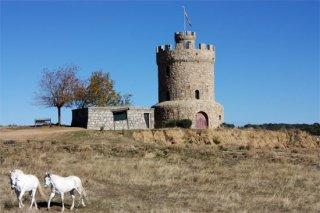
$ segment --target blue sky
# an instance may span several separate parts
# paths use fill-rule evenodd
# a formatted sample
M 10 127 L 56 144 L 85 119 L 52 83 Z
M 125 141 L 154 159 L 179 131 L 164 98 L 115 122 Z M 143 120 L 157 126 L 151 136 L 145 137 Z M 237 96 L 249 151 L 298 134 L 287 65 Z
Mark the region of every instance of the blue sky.
M 193 25 L 192 30 L 198 33 L 197 43 L 201 42 L 214 44 L 216 48 L 216 100 L 224 105 L 226 122 L 235 124 L 280 122 L 289 123 L 311 123 L 320 121 L 320 93 L 319 36 L 320 5 L 318 1 L 249 1 L 153 2 L 61 1 L 49 2 L 1 1 L 1 46 L 0 85 L 0 124 L 32 124 L 35 117 L 50 117 L 56 122 L 56 109 L 34 106 L 34 94 L 38 89 L 38 82 L 43 68 L 53 69 L 66 64 L 76 64 L 80 66 L 79 76 L 86 79 L 93 70 L 102 69 L 109 72 L 116 83 L 116 87 L 120 92 L 133 94 L 134 104 L 138 106 L 151 106 L 157 102 L 157 69 L 155 59 L 155 50 L 157 45 L 173 43 L 173 32 L 183 30 L 182 4 L 186 6 Z M 68 108 L 63 110 L 62 119 L 63 123 L 70 124 L 72 111 Z

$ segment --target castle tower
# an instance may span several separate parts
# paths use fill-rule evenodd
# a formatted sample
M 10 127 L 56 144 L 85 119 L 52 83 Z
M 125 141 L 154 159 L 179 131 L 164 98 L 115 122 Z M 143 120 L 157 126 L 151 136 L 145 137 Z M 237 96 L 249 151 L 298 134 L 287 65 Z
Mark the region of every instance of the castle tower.
M 215 102 L 214 89 L 214 71 L 215 51 L 213 45 L 200 44 L 198 49 L 195 47 L 196 33 L 187 31 L 185 32 L 176 32 L 175 37 L 176 47 L 172 49 L 170 45 L 158 46 L 156 56 L 158 68 L 158 91 L 159 103 L 154 106 L 155 110 L 155 122 L 156 127 L 162 127 L 164 121 L 171 119 L 188 119 L 192 120 L 192 128 L 214 128 L 220 125 L 224 120 L 223 108 L 219 103 Z

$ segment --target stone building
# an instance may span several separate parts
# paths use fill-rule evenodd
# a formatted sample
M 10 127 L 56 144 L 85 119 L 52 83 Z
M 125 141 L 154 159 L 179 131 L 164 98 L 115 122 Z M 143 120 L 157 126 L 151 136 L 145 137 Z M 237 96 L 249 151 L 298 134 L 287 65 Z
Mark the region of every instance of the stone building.
M 158 93 L 159 103 L 154 106 L 155 112 L 155 127 L 161 127 L 164 121 L 171 119 L 188 119 L 192 120 L 192 128 L 214 128 L 223 123 L 224 117 L 223 107 L 215 101 L 214 82 L 214 74 L 215 50 L 213 45 L 199 44 L 199 48 L 195 48 L 196 33 L 187 31 L 185 32 L 179 32 L 175 33 L 175 48 L 171 48 L 171 45 L 158 46 L 156 55 L 156 59 L 158 67 Z
M 108 130 L 137 129 L 154 129 L 154 110 L 149 108 L 125 107 L 87 107 L 89 108 L 78 109 L 72 110 L 72 126 L 79 127 L 83 127 L 88 129 L 99 130 L 101 129 Z
M 171 45 L 157 46 L 156 59 L 158 67 L 158 100 L 160 102 L 151 108 L 119 107 L 91 107 L 83 109 L 77 109 L 72 111 L 72 126 L 84 127 L 90 129 L 120 130 L 121 129 L 137 129 L 158 128 L 163 127 L 164 122 L 171 119 L 191 119 L 193 128 L 201 129 L 218 127 L 224 120 L 224 113 L 222 105 L 215 101 L 214 80 L 215 73 L 214 69 L 215 55 L 215 50 L 213 45 L 199 44 L 199 48 L 195 48 L 196 33 L 187 31 L 175 33 L 175 48 L 171 48 Z

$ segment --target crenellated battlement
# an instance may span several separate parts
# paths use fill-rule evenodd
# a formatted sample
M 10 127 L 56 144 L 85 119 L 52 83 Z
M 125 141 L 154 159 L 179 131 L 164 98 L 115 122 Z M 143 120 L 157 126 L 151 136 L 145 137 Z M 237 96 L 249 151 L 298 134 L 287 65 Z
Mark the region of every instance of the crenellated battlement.
M 186 32 L 176 32 L 174 36 L 176 44 L 177 43 L 182 43 L 187 41 L 192 42 L 194 43 L 196 39 L 196 33 L 194 32 L 188 31 L 184 31 Z
M 190 47 L 192 46 L 185 45 L 183 49 L 179 48 L 175 48 L 168 44 L 167 45 L 163 45 L 157 46 L 156 51 L 157 53 L 167 51 L 185 50 L 191 49 L 195 50 L 210 51 L 215 51 L 215 50 L 214 46 L 210 44 L 200 43 L 198 47 L 198 49 L 194 48 Z
M 199 49 L 202 50 L 206 50 L 215 51 L 214 46 L 210 44 L 200 43 L 199 45 Z
M 188 31 L 184 31 L 186 32 L 175 32 L 175 36 L 194 36 L 195 37 L 196 36 L 196 32 Z

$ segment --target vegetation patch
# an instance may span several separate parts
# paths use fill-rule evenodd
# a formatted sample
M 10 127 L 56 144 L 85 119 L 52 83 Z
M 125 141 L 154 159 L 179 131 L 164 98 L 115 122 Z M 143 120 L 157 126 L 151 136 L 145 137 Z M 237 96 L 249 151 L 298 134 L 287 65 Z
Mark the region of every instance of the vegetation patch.
M 262 125 L 249 124 L 245 125 L 241 128 L 246 129 L 250 128 L 257 129 L 269 130 L 278 131 L 298 130 L 299 130 L 307 132 L 310 134 L 315 135 L 320 135 L 320 125 L 319 123 L 309 124 L 286 124 L 282 123 L 278 124 L 269 123 L 267 124 L 260 124 Z
M 163 122 L 163 127 L 168 128 L 178 127 L 183 128 L 190 128 L 192 124 L 192 121 L 189 119 L 181 119 L 173 120 L 175 119 L 171 119 Z

